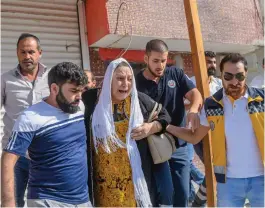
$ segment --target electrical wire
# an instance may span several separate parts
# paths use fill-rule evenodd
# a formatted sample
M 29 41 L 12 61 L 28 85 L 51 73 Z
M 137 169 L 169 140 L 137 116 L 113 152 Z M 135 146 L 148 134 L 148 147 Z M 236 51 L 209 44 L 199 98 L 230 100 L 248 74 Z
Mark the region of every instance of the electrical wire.
M 117 43 L 124 38 L 129 36 L 130 38 L 128 46 L 119 53 L 115 58 L 116 59 L 121 57 L 127 52 L 131 45 L 132 41 L 133 28 L 132 27 L 132 21 L 130 17 L 129 16 L 130 24 L 130 34 L 127 32 L 126 27 L 124 21 L 123 22 L 123 26 L 125 30 L 125 35 L 124 35 L 120 38 L 109 45 L 105 48 L 112 48 L 110 47 Z M 116 21 L 116 25 L 115 29 L 114 34 L 117 34 L 119 22 L 120 16 L 120 12 L 123 6 L 125 6 L 125 8 L 128 12 L 128 6 L 126 2 L 124 1 L 123 0 L 120 4 L 117 15 Z M 130 12 L 129 12 L 126 14 L 130 16 Z

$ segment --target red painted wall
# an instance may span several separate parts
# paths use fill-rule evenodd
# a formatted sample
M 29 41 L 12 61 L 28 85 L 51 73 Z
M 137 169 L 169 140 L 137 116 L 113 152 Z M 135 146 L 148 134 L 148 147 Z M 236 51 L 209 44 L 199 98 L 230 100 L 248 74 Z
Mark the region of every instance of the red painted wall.
M 119 58 L 120 56 L 124 51 L 125 50 L 119 49 L 114 49 L 100 48 L 99 51 L 99 55 L 102 61 L 103 60 L 113 60 Z M 130 62 L 130 61 L 138 63 L 143 63 L 144 61 L 144 57 L 145 51 L 139 50 L 128 50 L 122 57 L 128 61 Z M 167 63 L 171 64 L 175 62 L 169 58 L 168 59 Z
M 106 0 L 87 0 L 86 3 L 86 21 L 88 33 L 88 44 L 90 45 L 96 42 L 106 35 L 109 34 L 109 29 L 106 5 Z

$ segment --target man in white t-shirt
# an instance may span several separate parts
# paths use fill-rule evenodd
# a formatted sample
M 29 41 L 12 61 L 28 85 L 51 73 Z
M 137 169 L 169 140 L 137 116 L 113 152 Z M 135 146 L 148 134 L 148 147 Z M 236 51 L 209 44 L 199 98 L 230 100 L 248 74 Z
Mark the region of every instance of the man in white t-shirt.
M 166 128 L 168 132 L 191 143 L 196 144 L 211 130 L 211 138 L 214 170 L 217 182 L 217 207 L 243 207 L 246 199 L 249 200 L 251 207 L 264 207 L 264 90 L 246 86 L 247 66 L 247 62 L 245 58 L 239 54 L 230 54 L 223 58 L 220 64 L 220 68 L 222 73 L 223 90 L 220 90 L 211 97 L 207 98 L 204 104 L 200 117 L 200 127 L 193 132 L 189 129 L 179 127 L 170 125 Z
M 255 77 L 253 79 L 250 84 L 250 86 L 258 88 L 264 87 L 265 86 L 264 83 L 264 70 L 262 73 Z M 264 62 L 264 57 L 263 60 L 263 69 L 265 69 Z
M 205 51 L 205 55 L 206 63 L 207 72 L 208 76 L 209 84 L 210 95 L 212 95 L 220 89 L 222 88 L 222 80 L 216 77 L 216 55 L 214 52 L 210 51 Z M 196 85 L 196 83 L 195 76 L 194 76 L 190 78 L 192 82 Z

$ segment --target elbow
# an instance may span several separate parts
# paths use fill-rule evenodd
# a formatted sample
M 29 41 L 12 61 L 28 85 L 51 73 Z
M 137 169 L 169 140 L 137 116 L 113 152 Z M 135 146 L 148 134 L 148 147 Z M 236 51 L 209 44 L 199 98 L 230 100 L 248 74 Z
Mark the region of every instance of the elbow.
M 192 143 L 194 145 L 198 144 L 202 139 L 202 137 L 200 136 L 195 135 L 192 137 L 192 141 L 189 143 Z

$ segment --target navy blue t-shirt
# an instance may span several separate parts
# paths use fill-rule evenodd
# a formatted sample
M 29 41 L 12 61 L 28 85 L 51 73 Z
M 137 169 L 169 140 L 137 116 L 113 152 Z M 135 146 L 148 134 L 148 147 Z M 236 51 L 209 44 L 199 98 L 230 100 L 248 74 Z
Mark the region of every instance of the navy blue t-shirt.
M 175 67 L 166 67 L 164 74 L 160 79 L 158 83 L 151 80 L 146 79 L 143 74 L 143 70 L 136 75 L 136 80 L 137 90 L 146 94 L 156 101 L 162 104 L 166 109 L 171 117 L 172 121 L 171 124 L 177 126 L 185 126 L 185 110 L 183 98 L 185 97 L 186 93 L 193 89 L 195 87 L 191 80 L 184 74 L 183 70 Z M 180 145 L 184 144 L 182 140 L 178 142 Z

